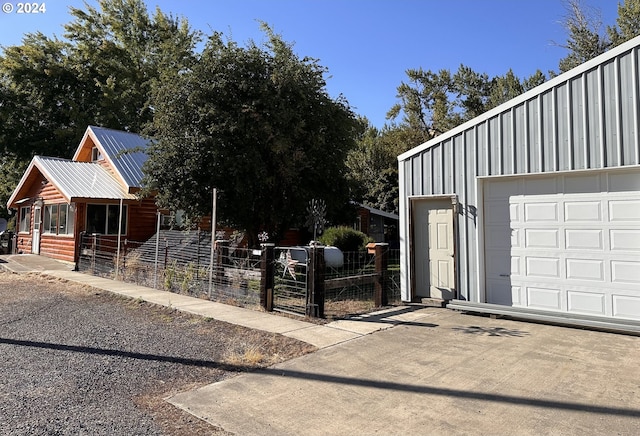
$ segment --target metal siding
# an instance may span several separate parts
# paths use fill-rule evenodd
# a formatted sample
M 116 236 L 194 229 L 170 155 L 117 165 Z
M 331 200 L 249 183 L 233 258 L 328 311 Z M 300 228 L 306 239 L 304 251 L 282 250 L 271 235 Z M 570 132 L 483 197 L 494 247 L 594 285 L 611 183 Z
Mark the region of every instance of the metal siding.
M 618 135 L 617 128 L 618 106 L 618 99 L 616 93 L 617 84 L 616 63 L 614 59 L 602 66 L 603 82 L 603 88 L 604 136 L 604 167 L 608 167 L 617 166 L 619 162 L 617 149 Z
M 487 143 L 488 146 L 487 151 L 487 158 L 488 166 L 487 170 L 489 175 L 501 174 L 502 148 L 502 142 L 500 124 L 500 115 L 498 115 L 487 121 Z
M 423 154 L 423 167 L 426 171 L 426 174 L 423 174 L 421 182 L 423 188 L 421 192 L 424 194 L 428 194 L 432 193 L 432 154 Z
M 411 176 L 410 183 L 411 189 L 409 195 L 419 195 L 421 191 L 420 182 L 425 170 L 422 166 L 420 157 L 419 156 L 411 160 L 411 168 L 410 172 Z
M 584 87 L 585 81 L 583 76 L 569 81 L 569 95 L 567 101 L 570 110 L 568 119 L 569 125 L 569 154 L 571 157 L 571 164 L 570 169 L 574 170 L 587 168 L 587 157 L 585 145 L 585 141 L 586 137 L 585 132 L 586 116 L 585 114 L 586 108 L 584 92 L 585 93 Z
M 620 80 L 620 91 L 621 99 L 620 106 L 621 112 L 620 121 L 621 148 L 622 165 L 635 164 L 636 160 L 635 155 L 635 136 L 636 128 L 635 124 L 636 114 L 636 107 L 635 88 L 637 84 L 635 79 L 634 62 L 632 52 L 629 52 L 620 58 L 620 68 L 619 72 Z
M 541 168 L 540 164 L 541 160 L 541 148 L 540 125 L 541 121 L 540 112 L 540 99 L 537 97 L 526 102 L 527 111 L 527 129 L 525 133 L 527 137 L 527 141 L 528 147 L 527 151 L 528 157 L 528 166 L 527 171 L 534 173 L 541 172 Z
M 443 151 L 442 156 L 442 167 L 443 171 L 442 184 L 442 193 L 451 193 L 455 192 L 454 179 L 454 166 L 455 142 L 452 140 L 443 143 L 442 147 Z M 448 152 L 444 152 L 445 149 Z
M 431 182 L 431 191 L 425 194 L 441 194 L 442 178 L 442 164 L 441 159 L 442 145 L 440 142 L 433 150 L 431 154 L 431 166 L 430 170 Z
M 600 115 L 602 111 L 602 107 L 600 87 L 600 77 L 599 68 L 594 68 L 584 74 L 583 79 L 585 82 L 587 100 L 586 109 L 586 129 L 585 133 L 586 137 L 588 159 L 586 168 L 603 168 L 601 149 L 602 137 L 602 125 L 600 122 Z
M 513 174 L 515 169 L 513 164 L 514 154 L 514 146 L 512 134 L 513 109 L 507 112 L 504 112 L 500 118 L 500 141 L 502 144 L 502 153 L 501 155 L 499 172 L 502 174 Z
M 640 164 L 640 64 L 640 53 L 638 48 L 633 48 L 633 62 L 632 66 L 633 72 L 631 79 L 633 83 L 633 110 L 634 116 L 632 121 L 633 123 L 633 148 L 635 155 L 635 159 L 634 164 Z
M 401 203 L 408 207 L 407 195 L 457 194 L 460 205 L 458 220 L 458 287 L 461 299 L 479 300 L 482 284 L 478 283 L 479 274 L 477 214 L 478 203 L 477 178 L 484 176 L 519 174 L 552 173 L 562 170 L 600 169 L 610 167 L 640 164 L 640 109 L 639 58 L 640 36 L 625 49 L 617 49 L 548 82 L 540 87 L 497 108 L 400 156 L 404 171 Z M 411 243 L 404 240 L 404 256 L 408 256 Z M 409 269 L 410 259 L 404 258 L 403 266 Z

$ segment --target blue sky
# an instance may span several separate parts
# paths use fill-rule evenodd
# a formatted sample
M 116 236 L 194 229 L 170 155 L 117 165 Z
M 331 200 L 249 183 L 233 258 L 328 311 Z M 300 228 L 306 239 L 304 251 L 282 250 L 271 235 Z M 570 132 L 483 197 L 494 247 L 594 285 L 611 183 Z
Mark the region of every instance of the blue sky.
M 511 68 L 518 77 L 530 76 L 537 70 L 557 70 L 558 62 L 567 52 L 553 43 L 565 43 L 566 35 L 560 23 L 567 13 L 562 0 L 181 0 L 144 0 L 151 11 L 158 5 L 165 13 L 186 17 L 193 28 L 209 33 L 213 30 L 220 31 L 238 43 L 264 40 L 257 20 L 265 21 L 287 41 L 293 42 L 297 54 L 319 59 L 320 64 L 328 68 L 327 89 L 332 96 L 343 94 L 358 114 L 366 116 L 377 128 L 384 126 L 386 113 L 396 102 L 396 88 L 406 77 L 405 70 L 412 68 L 431 70 L 449 69 L 455 71 L 461 63 L 490 76 L 503 75 Z M 0 13 L 0 46 L 20 44 L 23 34 L 38 31 L 50 36 L 63 37 L 63 24 L 71 22 L 68 6 L 83 7 L 83 0 L 50 0 L 45 2 L 46 12 L 42 14 L 17 14 L 18 1 L 0 0 L 3 5 L 12 4 L 13 13 Z M 617 16 L 617 0 L 582 0 L 583 4 L 600 11 L 603 25 L 613 25 Z

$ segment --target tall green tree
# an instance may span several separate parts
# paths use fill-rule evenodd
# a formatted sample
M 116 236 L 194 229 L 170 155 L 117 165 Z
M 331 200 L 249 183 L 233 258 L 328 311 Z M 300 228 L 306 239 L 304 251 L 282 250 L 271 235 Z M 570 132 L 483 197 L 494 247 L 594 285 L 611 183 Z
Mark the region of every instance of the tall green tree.
M 165 70 L 187 70 L 195 59 L 195 46 L 200 40 L 200 33 L 191 31 L 187 21 L 162 13 L 158 8 L 151 17 L 141 0 L 100 0 L 97 7 L 85 5 L 85 9 L 71 8 L 73 21 L 65 26 L 64 39 L 49 37 L 39 32 L 24 35 L 21 45 L 4 47 L 0 59 L 0 169 L 5 175 L 0 183 L 0 204 L 6 204 L 8 196 L 19 180 L 8 176 L 13 168 L 19 168 L 18 175 L 25 169 L 32 156 L 36 154 L 70 158 L 88 125 L 96 125 L 138 132 L 153 116 L 149 99 L 153 88 Z
M 612 46 L 617 46 L 639 35 L 640 35 L 640 0 L 626 0 L 623 2 L 618 2 L 618 16 L 615 25 L 607 27 L 607 32 L 611 42 Z
M 65 26 L 65 36 L 72 44 L 69 49 L 69 67 L 82 84 L 85 97 L 90 103 L 89 112 L 97 124 L 106 127 L 138 132 L 153 118 L 150 102 L 151 90 L 165 68 L 175 71 L 189 68 L 195 60 L 195 46 L 201 39 L 200 33 L 191 30 L 186 19 L 174 18 L 157 8 L 153 16 L 149 15 L 146 4 L 141 0 L 100 0 L 97 8 L 85 4 L 86 9 L 70 8 L 75 20 Z
M 210 36 L 199 60 L 190 70 L 166 76 L 154 94 L 155 117 L 148 130 L 158 141 L 152 146 L 145 170 L 147 188 L 158 192 L 159 204 L 174 210 L 183 209 L 194 219 L 210 213 L 212 189 L 217 187 L 219 194 L 218 217 L 229 224 L 247 230 L 252 245 L 256 245 L 258 232 L 267 231 L 274 239 L 290 226 L 304 224 L 307 204 L 312 198 L 325 200 L 329 220 L 348 203 L 350 193 L 344 163 L 348 152 L 353 146 L 360 124 L 344 98 L 331 99 L 326 90 L 324 74 L 328 71 L 314 59 L 297 57 L 290 45 L 264 25 L 267 40 L 262 46 L 250 41 L 244 48 L 232 41 L 225 41 L 219 33 Z
M 559 70 L 561 74 L 603 53 L 609 49 L 611 44 L 606 34 L 602 32 L 602 22 L 599 10 L 584 5 L 581 0 L 566 0 L 565 5 L 567 13 L 562 23 L 567 33 L 567 40 L 565 44 L 558 44 L 562 47 L 568 50 L 568 55 L 559 61 Z

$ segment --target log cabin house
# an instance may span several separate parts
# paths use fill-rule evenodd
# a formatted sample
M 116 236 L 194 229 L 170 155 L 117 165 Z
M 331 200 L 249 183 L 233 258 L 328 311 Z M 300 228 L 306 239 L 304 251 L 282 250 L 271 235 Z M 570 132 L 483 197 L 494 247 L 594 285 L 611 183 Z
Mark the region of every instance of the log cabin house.
M 31 253 L 71 262 L 76 261 L 79 253 L 79 239 L 82 232 L 101 235 L 101 237 L 117 239 L 119 228 L 122 237 L 141 242 L 149 238 L 156 232 L 157 209 L 153 198 L 139 198 L 137 194 L 141 190 L 142 166 L 148 157 L 144 151 L 150 140 L 133 133 L 92 126 L 88 126 L 72 160 L 40 156 L 34 157 L 7 203 L 8 207 L 17 210 L 16 232 L 17 236 L 16 250 L 20 253 Z

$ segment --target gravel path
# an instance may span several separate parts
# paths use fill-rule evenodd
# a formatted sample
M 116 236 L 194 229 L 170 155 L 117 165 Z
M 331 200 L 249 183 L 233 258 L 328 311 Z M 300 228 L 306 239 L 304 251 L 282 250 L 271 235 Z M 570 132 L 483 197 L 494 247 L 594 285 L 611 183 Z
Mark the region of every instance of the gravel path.
M 220 380 L 236 372 L 269 365 L 311 351 L 312 347 L 292 339 L 188 315 L 86 288 L 40 277 L 0 273 L 0 434 L 23 435 L 131 435 L 182 434 L 199 435 L 224 433 L 161 400 L 171 394 Z

